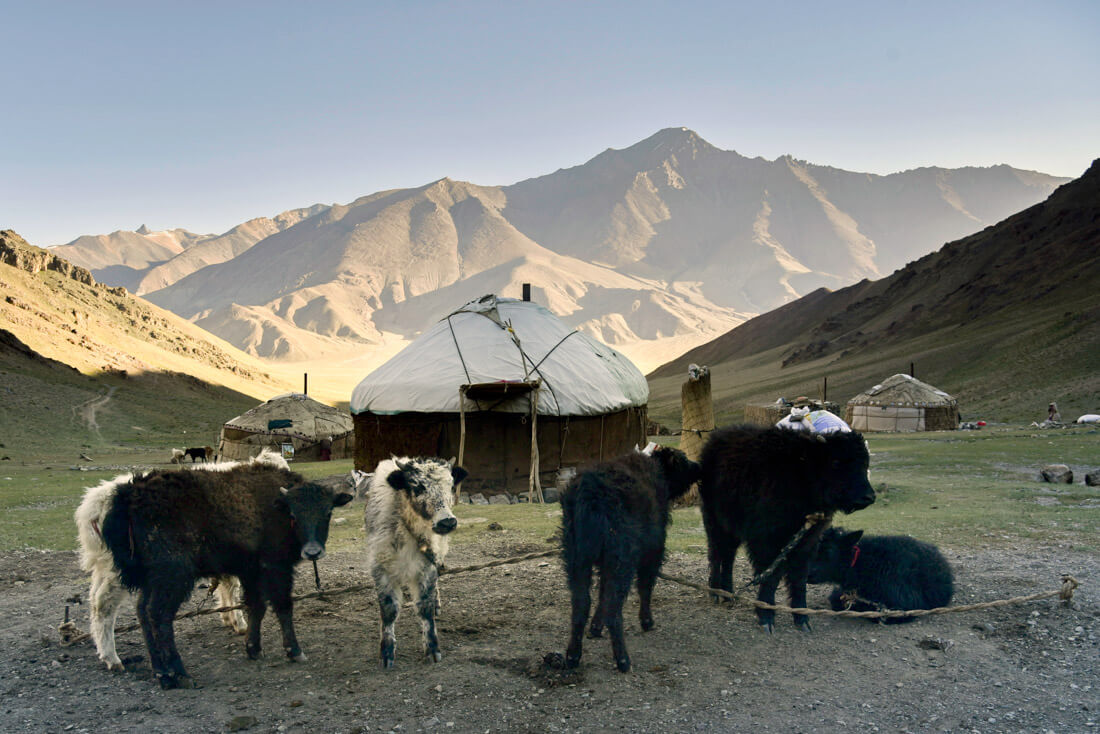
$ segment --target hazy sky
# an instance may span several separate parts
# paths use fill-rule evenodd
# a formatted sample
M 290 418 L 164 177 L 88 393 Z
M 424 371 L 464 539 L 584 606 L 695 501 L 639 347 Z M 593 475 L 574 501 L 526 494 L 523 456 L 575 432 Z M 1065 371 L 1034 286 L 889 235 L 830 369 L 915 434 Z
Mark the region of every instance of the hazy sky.
M 888 173 L 920 166 L 1007 165 L 1078 177 L 1100 153 L 1100 2 L 966 2 L 711 2 L 342 2 L 45 2 L 0 0 L 0 229 L 12 228 L 40 247 L 141 225 L 216 233 L 249 219 L 315 203 L 344 203 L 377 190 L 421 185 L 445 176 L 485 185 L 502 185 L 582 163 L 608 147 L 624 148 L 670 125 L 690 127 L 717 147 L 771 159 L 784 154 L 849 170 Z

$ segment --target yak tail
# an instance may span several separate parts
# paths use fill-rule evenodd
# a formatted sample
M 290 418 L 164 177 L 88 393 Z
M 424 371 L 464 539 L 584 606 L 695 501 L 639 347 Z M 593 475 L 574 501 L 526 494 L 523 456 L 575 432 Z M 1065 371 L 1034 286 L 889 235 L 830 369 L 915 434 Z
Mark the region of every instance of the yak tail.
M 145 571 L 137 556 L 134 541 L 134 529 L 131 511 L 131 494 L 120 487 L 103 521 L 102 538 L 110 551 L 122 583 L 131 592 L 138 590 L 144 583 Z
M 611 525 L 606 505 L 600 502 L 598 497 L 592 497 L 579 490 L 563 504 L 563 559 L 568 577 L 572 579 L 579 573 L 591 569 L 602 557 L 611 532 Z

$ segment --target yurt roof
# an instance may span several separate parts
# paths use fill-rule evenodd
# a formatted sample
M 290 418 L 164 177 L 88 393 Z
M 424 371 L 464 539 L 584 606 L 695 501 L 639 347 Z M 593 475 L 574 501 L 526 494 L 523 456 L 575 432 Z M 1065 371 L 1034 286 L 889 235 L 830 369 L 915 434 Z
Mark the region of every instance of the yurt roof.
M 848 404 L 871 405 L 891 405 L 921 407 L 934 407 L 955 405 L 957 401 L 954 397 L 947 393 L 904 373 L 898 373 L 851 399 Z
M 302 393 L 287 393 L 272 398 L 226 423 L 226 427 L 254 433 L 272 433 L 284 435 L 293 435 L 310 440 L 318 440 L 326 436 L 337 437 L 353 431 L 353 420 L 348 413 L 315 400 Z
M 351 413 L 459 412 L 459 386 L 476 384 L 483 395 L 491 393 L 496 383 L 499 397 L 480 398 L 477 404 L 505 412 L 530 412 L 526 389 L 538 380 L 538 413 L 544 415 L 599 415 L 646 404 L 649 394 L 648 384 L 640 371 L 628 358 L 593 338 L 570 327 L 545 308 L 536 303 L 488 295 L 466 304 L 434 325 L 400 352 L 361 381 L 353 392 L 350 403 Z M 513 387 L 519 400 L 509 399 L 504 390 Z M 479 409 L 467 398 L 466 410 Z

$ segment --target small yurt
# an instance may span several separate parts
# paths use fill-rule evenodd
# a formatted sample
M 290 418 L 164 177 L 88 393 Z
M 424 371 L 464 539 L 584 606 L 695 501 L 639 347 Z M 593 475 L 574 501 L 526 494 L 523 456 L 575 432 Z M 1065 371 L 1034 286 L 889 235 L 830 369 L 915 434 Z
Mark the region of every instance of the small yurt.
M 852 398 L 846 405 L 845 420 L 855 431 L 896 431 L 903 432 L 941 430 L 956 430 L 959 425 L 959 413 L 956 399 L 947 393 L 904 373 L 894 375 L 864 392 Z
M 302 393 L 288 393 L 275 397 L 228 421 L 222 428 L 217 453 L 221 459 L 240 460 L 256 456 L 266 447 L 282 453 L 288 459 L 315 461 L 326 455 L 333 459 L 350 458 L 353 450 L 353 422 L 350 414 L 317 401 Z
M 646 443 L 648 385 L 640 370 L 621 353 L 570 327 L 545 308 L 533 302 L 488 295 L 468 303 L 435 324 L 358 384 L 349 403 L 355 426 L 355 467 L 371 472 L 380 460 L 396 455 L 423 455 L 457 459 L 470 472 L 462 490 L 493 493 L 528 491 L 538 498 L 541 486 L 554 484 L 567 468 L 595 459 L 615 457 Z

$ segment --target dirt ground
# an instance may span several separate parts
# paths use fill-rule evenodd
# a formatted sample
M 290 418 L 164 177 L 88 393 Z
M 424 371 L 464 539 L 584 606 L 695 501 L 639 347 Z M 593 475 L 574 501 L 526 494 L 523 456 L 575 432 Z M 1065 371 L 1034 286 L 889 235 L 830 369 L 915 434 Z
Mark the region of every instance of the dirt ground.
M 655 630 L 641 633 L 635 595 L 628 601 L 627 642 L 635 670 L 623 675 L 614 670 L 608 640 L 587 640 L 581 668 L 571 676 L 546 666 L 543 657 L 565 646 L 570 603 L 559 561 L 555 557 L 442 578 L 441 664 L 421 662 L 416 614 L 407 607 L 398 622 L 397 668 L 384 672 L 377 662 L 378 609 L 366 592 L 301 601 L 296 609 L 299 638 L 310 660 L 293 664 L 283 657 L 273 614 L 264 623 L 265 658 L 247 661 L 242 641 L 210 615 L 176 622 L 180 653 L 201 689 L 162 691 L 154 684 L 139 631 L 119 635 L 119 653 L 129 666 L 125 673 L 108 673 L 89 642 L 62 648 L 56 629 L 67 602 L 79 627 L 87 630 L 87 586 L 72 552 L 13 552 L 0 557 L 0 646 L 8 651 L 0 661 L 0 731 L 315 732 L 523 731 L 582 732 L 776 731 L 781 732 L 1089 732 L 1100 726 L 1100 558 L 1061 547 L 1036 545 L 964 555 L 944 549 L 956 569 L 958 605 L 1057 589 L 1059 573 L 1071 573 L 1083 583 L 1070 606 L 1048 600 L 984 611 L 929 617 L 911 624 L 883 626 L 860 620 L 818 617 L 811 634 L 799 633 L 784 614 L 771 637 L 759 628 L 747 603 L 716 607 L 696 591 L 661 580 L 654 594 Z M 501 532 L 476 545 L 455 545 L 447 562 L 453 567 L 545 549 L 513 543 Z M 321 562 L 322 580 L 329 589 L 367 582 L 363 552 L 332 553 Z M 705 580 L 704 558 L 675 554 L 665 563 L 667 573 Z M 312 590 L 312 569 L 299 569 L 299 591 Z M 827 586 L 811 590 L 810 605 L 826 606 Z M 184 610 L 202 602 L 205 592 L 197 591 Z M 136 621 L 128 604 L 119 624 Z

